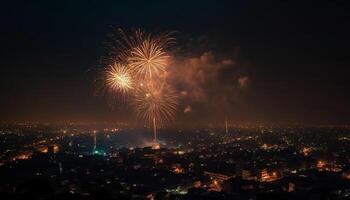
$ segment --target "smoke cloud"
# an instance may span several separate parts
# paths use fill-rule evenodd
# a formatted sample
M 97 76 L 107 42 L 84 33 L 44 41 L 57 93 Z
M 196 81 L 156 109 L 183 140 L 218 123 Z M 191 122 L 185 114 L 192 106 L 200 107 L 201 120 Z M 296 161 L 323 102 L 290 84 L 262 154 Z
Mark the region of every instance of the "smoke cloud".
M 178 90 L 180 95 L 183 113 L 188 114 L 216 113 L 219 114 L 224 112 L 228 112 L 241 101 L 242 92 L 249 87 L 249 75 L 245 66 L 237 60 L 235 55 L 229 56 L 222 56 L 222 54 L 211 51 L 205 51 L 193 56 L 180 56 L 172 58 L 171 68 L 167 77 Z

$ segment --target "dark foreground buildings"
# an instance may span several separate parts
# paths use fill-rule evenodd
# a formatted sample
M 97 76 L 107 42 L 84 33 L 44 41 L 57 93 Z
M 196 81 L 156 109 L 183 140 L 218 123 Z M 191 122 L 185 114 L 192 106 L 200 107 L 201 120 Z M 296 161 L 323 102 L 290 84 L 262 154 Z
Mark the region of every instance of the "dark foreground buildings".
M 160 132 L 162 148 L 155 150 L 147 146 L 148 134 L 145 130 L 102 129 L 93 131 L 74 127 L 13 127 L 6 126 L 1 129 L 0 186 L 0 199 L 124 199 L 287 199 L 350 199 L 350 136 L 348 127 L 296 128 L 239 128 L 232 130 L 227 134 L 221 130 L 210 129 L 182 131 L 178 130 L 164 130 Z M 135 148 L 143 144 L 130 144 L 144 141 L 146 147 Z M 139 141 L 134 138 L 145 138 Z

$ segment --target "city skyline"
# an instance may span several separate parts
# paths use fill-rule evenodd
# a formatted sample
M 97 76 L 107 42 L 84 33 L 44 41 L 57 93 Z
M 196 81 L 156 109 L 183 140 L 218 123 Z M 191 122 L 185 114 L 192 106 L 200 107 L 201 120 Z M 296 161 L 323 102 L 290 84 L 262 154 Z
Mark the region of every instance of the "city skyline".
M 14 0 L 0 3 L 0 200 L 28 199 L 41 200 L 194 200 L 198 199 L 211 200 L 344 200 L 350 198 L 350 60 L 349 51 L 350 43 L 349 8 L 343 0 L 294 1 L 229 0 L 123 1 L 69 0 L 51 1 L 43 0 Z

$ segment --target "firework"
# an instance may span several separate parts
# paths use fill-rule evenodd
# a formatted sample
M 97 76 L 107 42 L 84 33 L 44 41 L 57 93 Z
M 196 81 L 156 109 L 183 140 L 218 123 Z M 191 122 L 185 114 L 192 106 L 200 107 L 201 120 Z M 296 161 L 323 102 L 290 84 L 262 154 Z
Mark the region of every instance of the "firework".
M 132 49 L 139 46 L 147 38 L 145 33 L 139 29 L 132 30 L 130 34 L 128 34 L 121 29 L 119 27 L 116 32 L 116 34 L 111 35 L 112 37 L 111 43 L 108 45 L 110 50 L 109 54 L 107 58 L 107 62 L 113 61 L 112 62 L 118 61 L 116 62 L 126 63 Z
M 146 126 L 155 126 L 156 122 L 158 127 L 163 127 L 167 125 L 175 119 L 175 114 L 178 104 L 178 98 L 175 91 L 168 84 L 164 83 L 157 83 L 151 82 L 153 83 L 143 84 L 143 86 L 139 87 L 135 93 L 135 97 L 133 102 L 133 106 L 138 117 L 145 121 Z
M 109 67 L 106 71 L 106 84 L 110 90 L 114 91 L 119 92 L 124 95 L 128 93 L 132 88 L 133 90 L 133 80 L 129 70 L 126 66 L 116 63 L 114 64 L 109 66 Z
M 121 29 L 117 29 L 117 34 L 110 46 L 110 51 L 106 60 L 108 64 L 111 63 L 122 63 L 120 64 L 114 64 L 108 67 L 105 74 L 105 83 L 109 91 L 110 91 L 118 97 L 128 94 L 128 101 L 124 103 L 130 102 L 138 118 L 144 121 L 146 126 L 153 127 L 154 137 L 154 143 L 157 144 L 156 133 L 157 127 L 164 127 L 174 120 L 178 102 L 178 98 L 175 91 L 171 86 L 167 84 L 166 79 L 170 56 L 168 51 L 169 45 L 173 43 L 175 39 L 171 36 L 171 32 L 155 35 L 147 34 L 139 29 L 134 30 L 131 34 L 127 34 Z
M 142 79 L 151 79 L 155 76 L 159 76 L 161 72 L 165 72 L 168 61 L 169 56 L 164 50 L 162 43 L 156 40 L 150 39 L 146 39 L 148 40 L 143 41 L 139 46 L 132 49 L 129 56 L 128 61 L 130 68 L 135 72 L 136 76 Z
M 110 52 L 107 58 L 107 62 L 116 62 L 127 64 L 139 79 L 151 79 L 155 76 L 165 71 L 170 57 L 167 51 L 170 45 L 174 43 L 175 39 L 173 36 L 172 38 L 173 32 L 167 32 L 156 35 L 147 34 L 140 29 L 136 29 L 128 33 L 125 32 L 121 29 L 117 29 L 117 33 L 114 35 L 110 44 Z

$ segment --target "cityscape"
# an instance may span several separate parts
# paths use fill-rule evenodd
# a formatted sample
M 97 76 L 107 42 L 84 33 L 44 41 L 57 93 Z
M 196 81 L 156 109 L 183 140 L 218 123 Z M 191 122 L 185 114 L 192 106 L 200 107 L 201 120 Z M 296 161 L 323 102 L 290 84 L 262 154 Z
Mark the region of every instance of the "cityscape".
M 349 48 L 350 44 L 349 7 L 343 0 L 295 1 L 226 0 L 208 1 L 181 0 L 125 1 L 62 0 L 57 1 L 2 1 L 0 10 L 0 200 L 121 200 L 335 200 L 350 200 L 350 65 Z
M 346 199 L 350 194 L 350 158 L 349 127 L 255 127 L 232 127 L 229 123 L 227 132 L 222 128 L 210 128 L 181 130 L 165 129 L 159 131 L 159 148 L 154 148 L 146 141 L 152 141 L 149 131 L 142 129 L 135 129 L 123 124 L 105 124 L 99 129 L 92 129 L 90 124 L 28 124 L 1 125 L 1 155 L 0 161 L 1 195 L 10 199 L 22 198 L 45 199 L 92 199 L 96 198 L 111 199 L 274 199 L 319 199 L 323 198 L 334 199 Z

